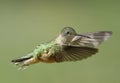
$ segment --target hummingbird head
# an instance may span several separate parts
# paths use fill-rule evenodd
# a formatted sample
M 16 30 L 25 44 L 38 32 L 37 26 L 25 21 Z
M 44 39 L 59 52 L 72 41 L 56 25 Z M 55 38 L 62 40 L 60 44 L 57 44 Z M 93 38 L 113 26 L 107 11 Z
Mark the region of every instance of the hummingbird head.
M 69 27 L 66 27 L 62 29 L 61 34 L 63 37 L 69 37 L 77 34 L 75 30 L 73 28 Z
M 77 33 L 76 32 L 73 28 L 69 27 L 66 27 L 62 29 L 60 34 L 57 39 L 56 38 L 57 43 L 61 44 L 65 44 L 70 43 L 70 42 Z

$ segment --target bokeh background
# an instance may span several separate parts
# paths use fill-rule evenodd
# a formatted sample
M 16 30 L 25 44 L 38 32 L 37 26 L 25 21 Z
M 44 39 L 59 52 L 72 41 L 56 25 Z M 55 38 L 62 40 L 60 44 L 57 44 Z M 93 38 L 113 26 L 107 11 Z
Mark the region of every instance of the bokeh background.
M 120 1 L 112 0 L 93 0 L 95 1 L 89 0 L 7 0 L 9 1 L 4 0 L 0 0 L 0 83 L 120 83 L 120 27 Z M 74 62 L 66 62 L 57 64 L 57 63 L 52 64 L 40 63 L 34 65 L 25 70 L 16 70 L 19 68 L 12 64 L 11 64 L 10 60 L 17 57 L 22 56 L 32 51 L 35 47 L 41 43 L 50 41 L 55 38 L 56 38 L 62 28 L 68 26 L 70 26 L 74 28 L 78 33 L 82 33 L 95 31 L 99 31 L 106 30 L 113 31 L 113 36 L 107 41 L 98 47 L 100 49 L 99 53 L 85 60 Z

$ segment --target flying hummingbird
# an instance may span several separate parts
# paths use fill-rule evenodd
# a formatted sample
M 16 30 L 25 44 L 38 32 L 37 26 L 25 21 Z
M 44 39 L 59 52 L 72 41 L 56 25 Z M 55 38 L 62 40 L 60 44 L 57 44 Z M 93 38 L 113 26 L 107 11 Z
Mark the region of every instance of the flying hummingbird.
M 75 30 L 73 28 L 69 27 L 64 27 L 66 28 L 63 28 L 61 32 L 57 38 L 50 42 L 41 44 L 36 47 L 36 49 L 34 49 L 34 51 L 30 53 L 25 56 L 21 57 L 20 58 L 11 60 L 14 64 L 18 65 L 22 68 L 26 67 L 32 64 L 39 63 L 37 62 L 52 63 L 58 63 L 68 61 L 78 61 L 86 58 L 92 55 L 97 53 L 98 51 L 97 46 L 101 44 L 101 43 L 109 38 L 112 34 L 112 32 L 110 31 L 103 31 L 93 32 L 81 34 L 77 34 Z

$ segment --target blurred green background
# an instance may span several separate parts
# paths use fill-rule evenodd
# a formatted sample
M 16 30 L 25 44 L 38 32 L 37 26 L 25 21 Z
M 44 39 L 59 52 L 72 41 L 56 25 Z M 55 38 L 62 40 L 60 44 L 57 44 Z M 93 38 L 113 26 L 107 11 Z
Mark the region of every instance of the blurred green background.
M 89 0 L 38 0 L 40 1 L 34 0 L 7 0 L 9 1 L 4 0 L 0 0 L 0 83 L 120 83 L 120 44 L 119 46 L 120 40 L 120 1 L 112 0 L 114 1 L 108 0 L 93 0 L 95 1 Z M 100 49 L 99 53 L 85 60 L 74 62 L 67 62 L 56 64 L 58 63 L 50 64 L 41 63 L 31 66 L 24 71 L 18 70 L 16 69 L 19 68 L 9 62 L 11 61 L 10 60 L 17 57 L 22 56 L 30 52 L 39 44 L 45 42 L 47 42 L 57 37 L 57 36 L 62 28 L 68 26 L 70 26 L 74 28 L 78 33 L 82 33 L 95 31 L 108 30 L 113 31 L 113 36 L 107 41 L 98 47 Z

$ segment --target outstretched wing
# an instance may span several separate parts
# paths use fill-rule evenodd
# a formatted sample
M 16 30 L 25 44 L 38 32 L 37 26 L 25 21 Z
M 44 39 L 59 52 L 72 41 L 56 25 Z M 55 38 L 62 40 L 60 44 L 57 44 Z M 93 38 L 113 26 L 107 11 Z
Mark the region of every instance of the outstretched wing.
M 94 48 L 101 44 L 102 42 L 106 40 L 110 37 L 111 37 L 112 33 L 111 31 L 100 31 L 96 32 L 87 33 L 83 34 L 79 34 L 74 37 L 71 42 L 71 45 L 75 46 L 73 45 L 77 46 L 81 46 L 90 47 L 94 47 Z
M 78 47 L 70 46 L 66 46 L 62 52 L 60 53 L 56 53 L 54 56 L 56 62 L 70 61 L 77 61 L 88 57 L 98 52 L 98 49 L 94 48 L 86 47 Z

